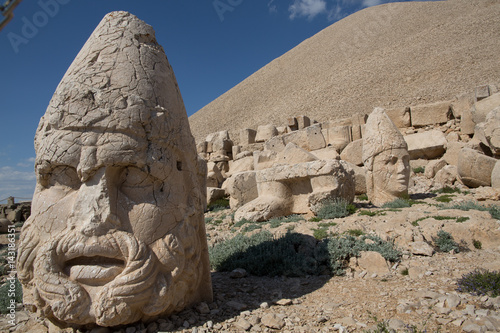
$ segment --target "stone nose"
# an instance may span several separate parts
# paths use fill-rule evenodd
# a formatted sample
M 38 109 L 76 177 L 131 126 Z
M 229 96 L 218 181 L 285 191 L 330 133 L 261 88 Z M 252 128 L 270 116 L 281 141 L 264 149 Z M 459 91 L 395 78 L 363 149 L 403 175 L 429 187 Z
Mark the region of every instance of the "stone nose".
M 113 181 L 113 177 L 107 172 L 106 168 L 101 168 L 91 177 L 83 183 L 78 191 L 77 197 L 73 207 L 72 220 L 72 224 L 87 236 L 97 236 L 106 234 L 109 230 L 119 228 L 120 224 L 115 212 L 116 204 L 116 194 L 117 188 Z

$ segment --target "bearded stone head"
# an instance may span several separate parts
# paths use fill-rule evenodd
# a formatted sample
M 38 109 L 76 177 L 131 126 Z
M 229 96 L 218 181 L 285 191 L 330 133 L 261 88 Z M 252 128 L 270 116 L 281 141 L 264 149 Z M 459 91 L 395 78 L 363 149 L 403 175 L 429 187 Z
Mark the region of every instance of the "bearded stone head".
M 35 138 L 37 184 L 32 203 L 32 214 L 21 231 L 18 264 L 19 279 L 23 285 L 24 303 L 57 324 L 76 327 L 88 325 L 115 326 L 171 314 L 197 302 L 211 299 L 212 293 L 203 215 L 206 199 L 205 185 L 206 165 L 197 155 L 184 106 L 174 74 L 162 48 L 156 41 L 153 29 L 130 13 L 114 12 L 104 17 L 62 79 L 38 127 Z
M 375 108 L 373 112 L 369 115 L 365 128 L 365 133 L 363 139 L 363 159 L 366 172 L 366 178 L 367 194 L 370 201 L 375 205 L 380 205 L 408 195 L 408 188 L 410 173 L 409 161 L 410 161 L 407 144 L 403 136 L 382 108 Z

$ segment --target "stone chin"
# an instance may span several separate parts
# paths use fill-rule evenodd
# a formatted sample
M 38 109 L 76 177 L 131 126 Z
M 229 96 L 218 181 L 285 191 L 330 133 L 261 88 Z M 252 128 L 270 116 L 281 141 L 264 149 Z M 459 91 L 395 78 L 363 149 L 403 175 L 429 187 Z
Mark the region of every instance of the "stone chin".
M 24 302 L 61 326 L 79 327 L 96 325 L 110 327 L 149 319 L 179 311 L 193 301 L 193 292 L 200 283 L 202 267 L 199 250 L 187 254 L 184 248 L 193 248 L 188 245 L 182 244 L 180 234 L 171 234 L 158 240 L 149 247 L 129 233 L 118 231 L 112 231 L 104 236 L 88 237 L 68 230 L 41 244 L 33 225 L 28 225 L 24 232 L 25 236 L 20 244 L 20 256 L 18 260 L 19 277 L 24 286 Z M 181 233 L 187 231 L 185 222 L 181 224 L 176 231 Z

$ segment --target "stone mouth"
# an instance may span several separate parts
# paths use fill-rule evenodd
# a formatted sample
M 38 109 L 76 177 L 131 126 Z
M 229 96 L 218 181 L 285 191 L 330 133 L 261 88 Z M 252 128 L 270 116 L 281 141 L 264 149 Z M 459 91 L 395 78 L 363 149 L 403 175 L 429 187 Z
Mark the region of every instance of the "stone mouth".
M 125 268 L 125 261 L 121 259 L 96 255 L 97 256 L 81 256 L 73 258 L 65 262 L 63 266 L 63 271 L 71 280 L 91 286 L 101 286 L 107 284 L 118 276 Z

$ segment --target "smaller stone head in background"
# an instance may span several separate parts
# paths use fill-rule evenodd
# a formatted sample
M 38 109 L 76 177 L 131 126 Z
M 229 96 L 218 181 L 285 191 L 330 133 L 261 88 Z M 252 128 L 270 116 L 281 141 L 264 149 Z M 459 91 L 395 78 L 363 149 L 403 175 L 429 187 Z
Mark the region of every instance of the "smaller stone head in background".
M 375 108 L 368 118 L 363 139 L 363 160 L 366 171 L 366 176 L 367 194 L 370 201 L 375 205 L 380 205 L 408 195 L 408 188 L 410 172 L 408 148 L 403 136 L 382 108 Z
M 98 26 L 65 74 L 40 122 L 35 138 L 37 184 L 33 200 L 32 214 L 21 231 L 18 263 L 19 279 L 23 285 L 24 303 L 59 325 L 77 327 L 87 325 L 115 326 L 170 314 L 200 301 L 209 301 L 212 297 L 209 263 L 203 214 L 206 203 L 206 163 L 198 158 L 184 106 L 173 71 L 162 48 L 156 41 L 153 28 L 127 12 L 114 12 L 107 15 Z

